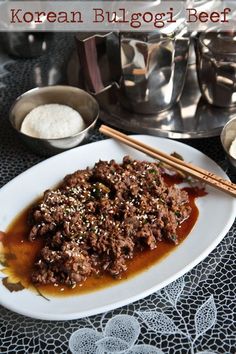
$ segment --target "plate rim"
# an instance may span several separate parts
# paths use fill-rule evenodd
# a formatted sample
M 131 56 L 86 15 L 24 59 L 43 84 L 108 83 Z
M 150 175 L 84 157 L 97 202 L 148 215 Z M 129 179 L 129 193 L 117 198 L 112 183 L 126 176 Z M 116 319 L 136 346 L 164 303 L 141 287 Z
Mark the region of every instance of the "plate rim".
M 69 313 L 52 314 L 32 312 L 33 311 L 22 310 L 10 303 L 6 303 L 1 296 L 0 300 L 0 304 L 6 308 L 17 313 L 31 318 L 50 321 L 58 321 L 78 319 L 98 314 L 116 309 L 142 299 L 161 289 L 185 274 L 206 258 L 217 246 L 223 239 L 233 224 L 236 214 L 236 199 L 232 200 L 232 211 L 230 217 L 220 233 L 217 236 L 213 242 L 202 252 L 189 263 L 178 271 L 163 281 L 135 295 L 127 297 L 125 299 L 106 305 L 83 311 Z M 0 194 L 12 184 L 16 182 L 34 169 L 48 161 L 60 159 L 62 154 L 65 156 L 73 150 L 78 150 L 82 148 L 86 149 L 87 146 L 97 144 L 103 144 L 104 142 L 111 141 L 115 142 L 115 139 L 103 139 L 103 140 L 83 145 L 51 157 L 42 161 L 26 170 L 5 184 L 0 190 Z M 175 145 L 186 146 L 189 152 L 194 151 L 210 160 L 221 172 L 229 181 L 229 178 L 220 166 L 212 159 L 202 152 L 182 142 L 167 139 L 150 135 L 141 134 L 137 135 L 129 135 L 138 138 L 154 138 L 158 140 L 168 140 Z M 139 273 L 135 276 L 137 277 L 143 273 Z M 0 288 L 3 286 L 1 283 Z M 128 280 L 124 282 L 130 281 Z

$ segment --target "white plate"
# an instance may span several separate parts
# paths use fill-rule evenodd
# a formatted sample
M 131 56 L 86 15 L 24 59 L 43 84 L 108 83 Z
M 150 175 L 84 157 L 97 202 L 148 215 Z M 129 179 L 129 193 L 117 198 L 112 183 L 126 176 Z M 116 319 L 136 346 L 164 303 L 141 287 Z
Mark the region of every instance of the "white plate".
M 209 194 L 205 197 L 197 199 L 200 212 L 198 220 L 194 228 L 184 242 L 165 258 L 146 271 L 130 279 L 108 288 L 86 294 L 61 298 L 53 297 L 48 301 L 28 290 L 10 293 L 0 282 L 0 300 L 2 305 L 15 312 L 35 318 L 49 320 L 64 320 L 75 319 L 104 312 L 127 304 L 144 297 L 167 285 L 188 271 L 206 257 L 217 245 L 222 239 L 230 228 L 236 215 L 236 202 L 234 198 L 209 187 L 207 189 Z M 56 184 L 67 174 L 84 167 L 91 166 L 100 159 L 109 160 L 113 158 L 120 163 L 124 155 L 128 154 L 138 159 L 148 159 L 145 155 L 112 140 L 106 140 L 77 148 L 51 158 L 31 168 L 10 182 L 0 190 L 0 230 L 4 231 L 16 215 L 20 212 L 34 200 L 41 195 L 44 190 Z M 184 144 L 174 141 L 148 136 L 137 136 L 141 141 L 161 149 L 168 153 L 175 151 L 182 155 L 186 161 L 190 161 L 223 177 L 228 178 L 216 163 L 200 152 Z

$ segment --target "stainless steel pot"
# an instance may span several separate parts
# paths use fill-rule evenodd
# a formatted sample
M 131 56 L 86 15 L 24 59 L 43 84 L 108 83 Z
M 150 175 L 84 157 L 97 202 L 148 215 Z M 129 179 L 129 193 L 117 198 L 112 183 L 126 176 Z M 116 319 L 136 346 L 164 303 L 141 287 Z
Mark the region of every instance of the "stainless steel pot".
M 165 110 L 169 108 L 178 102 L 183 88 L 186 73 L 189 47 L 189 35 L 185 32 L 178 35 L 176 32 L 169 34 L 154 33 L 124 34 L 120 34 L 121 56 L 121 64 L 122 72 L 120 84 L 121 84 L 121 101 L 126 108 L 138 113 L 154 113 Z
M 158 31 L 146 33 L 141 32 L 93 34 L 80 34 L 76 36 L 79 58 L 83 71 L 85 85 L 86 89 L 94 94 L 98 95 L 115 82 L 119 85 L 120 91 L 120 102 L 127 109 L 137 113 L 150 114 L 159 112 L 168 109 L 178 101 L 181 95 L 186 75 L 190 39 L 187 30 L 183 29 L 166 34 L 161 33 Z
M 48 51 L 48 48 L 53 38 L 53 33 L 33 32 L 0 32 L 0 43 L 4 48 L 7 53 L 14 56 L 25 58 L 30 58 L 37 57 L 43 54 Z
M 211 32 L 201 33 L 197 39 L 196 47 L 197 61 L 197 70 L 200 89 L 205 100 L 212 105 L 223 107 L 232 107 L 236 105 L 236 31 L 232 32 Z

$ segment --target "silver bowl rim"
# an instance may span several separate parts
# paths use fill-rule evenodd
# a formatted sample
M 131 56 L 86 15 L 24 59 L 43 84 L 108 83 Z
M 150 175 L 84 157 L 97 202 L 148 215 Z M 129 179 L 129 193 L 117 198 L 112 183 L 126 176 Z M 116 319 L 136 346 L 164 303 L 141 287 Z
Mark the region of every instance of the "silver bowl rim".
M 28 138 L 41 141 L 60 141 L 65 140 L 76 137 L 85 133 L 92 128 L 98 119 L 100 111 L 99 106 L 99 105 L 96 99 L 86 91 L 74 86 L 66 85 L 51 85 L 53 86 L 48 86 L 36 87 L 29 90 L 18 96 L 12 104 L 9 111 L 9 120 L 11 125 L 15 131 L 21 135 Z M 56 88 L 71 88 L 74 90 L 79 91 L 86 95 L 96 104 L 97 108 L 97 113 L 91 124 L 84 129 L 75 134 L 60 138 L 39 138 L 28 135 L 22 132 L 14 126 L 12 122 L 12 118 L 13 114 L 12 113 L 13 109 L 15 106 L 22 98 L 35 91 L 40 91 L 46 89 L 53 89 Z

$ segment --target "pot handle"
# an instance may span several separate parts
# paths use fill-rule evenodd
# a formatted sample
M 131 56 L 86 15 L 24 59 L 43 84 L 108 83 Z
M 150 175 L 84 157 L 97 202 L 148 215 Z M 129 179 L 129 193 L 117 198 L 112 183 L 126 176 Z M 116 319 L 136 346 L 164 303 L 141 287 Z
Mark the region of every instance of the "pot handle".
M 110 57 L 112 54 L 111 46 L 117 48 L 116 44 L 114 44 L 114 33 L 110 32 L 105 33 L 78 33 L 75 38 L 76 38 L 77 47 L 79 59 L 83 73 L 83 77 L 85 86 L 87 90 L 93 94 L 96 94 L 102 91 L 107 87 L 111 85 L 117 78 L 117 72 L 115 72 L 113 62 Z

